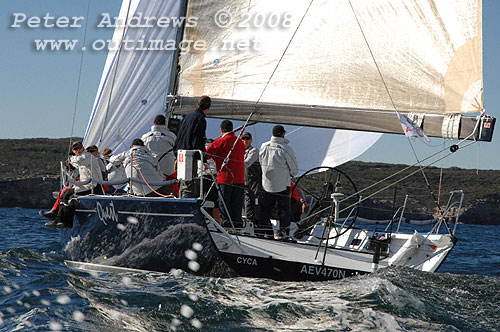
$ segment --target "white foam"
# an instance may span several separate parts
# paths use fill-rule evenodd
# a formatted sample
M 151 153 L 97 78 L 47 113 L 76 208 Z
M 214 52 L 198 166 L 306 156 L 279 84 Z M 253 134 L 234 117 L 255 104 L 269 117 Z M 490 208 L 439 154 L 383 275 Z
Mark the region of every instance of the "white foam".
M 49 324 L 49 328 L 53 331 L 61 331 L 63 326 L 62 325 L 61 323 L 55 321 L 51 321 Z
M 132 279 L 130 277 L 126 276 L 124 276 L 121 281 L 124 285 L 129 286 L 133 285 L 132 284 Z
M 196 252 L 195 252 L 192 250 L 189 249 L 185 251 L 185 257 L 189 259 L 189 260 L 193 260 L 193 261 L 197 260 L 198 256 L 197 256 Z
M 56 301 L 59 303 L 64 305 L 69 303 L 71 302 L 71 298 L 69 296 L 65 295 L 62 295 L 58 296 Z
M 135 225 L 139 223 L 139 221 L 136 217 L 130 216 L 128 218 L 127 216 L 127 220 L 130 224 L 134 224 Z
M 198 262 L 194 261 L 190 261 L 188 264 L 188 266 L 193 272 L 197 272 L 200 268 L 200 264 Z
M 200 251 L 203 249 L 203 245 L 199 244 L 201 243 L 195 242 L 194 242 L 192 246 L 193 249 L 199 252 Z
M 186 305 L 183 304 L 180 309 L 181 315 L 187 318 L 191 318 L 193 316 L 194 312 L 194 310 L 190 307 Z
M 85 315 L 80 311 L 77 310 L 73 312 L 73 319 L 78 322 L 83 322 L 84 318 L 85 320 Z
M 203 328 L 202 327 L 202 323 L 197 319 L 195 318 L 191 320 L 191 325 L 196 328 L 199 329 Z

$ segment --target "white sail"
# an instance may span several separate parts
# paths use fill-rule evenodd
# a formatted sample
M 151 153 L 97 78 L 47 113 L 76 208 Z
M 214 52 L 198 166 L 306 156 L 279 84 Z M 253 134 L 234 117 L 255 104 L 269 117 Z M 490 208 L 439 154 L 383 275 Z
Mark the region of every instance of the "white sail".
M 319 128 L 301 127 L 286 136 L 290 143 L 296 153 L 299 165 L 299 175 L 314 167 L 323 166 L 332 167 L 336 167 L 345 163 L 359 156 L 367 150 L 383 135 L 379 133 L 362 132 L 345 130 L 325 129 Z
M 286 131 L 286 138 L 293 149 L 297 158 L 299 167 L 299 176 L 312 168 L 321 166 L 332 167 L 336 167 L 345 163 L 359 156 L 367 150 L 378 141 L 382 134 L 376 133 L 320 128 L 285 126 Z M 262 124 L 251 126 L 245 129 L 253 135 L 253 146 L 259 148 L 262 144 L 270 139 L 272 131 L 273 124 Z M 212 128 L 219 125 L 212 122 L 208 122 Z M 208 134 L 216 134 L 214 130 Z
M 147 24 L 146 18 L 151 17 L 157 18 L 179 18 L 181 9 L 181 1 L 173 0 L 123 0 L 118 22 L 124 27 L 128 12 L 129 23 L 135 23 L 129 25 L 124 36 L 122 27 L 117 27 L 113 37 L 112 48 L 108 55 L 97 95 L 84 139 L 85 145 L 96 144 L 101 149 L 109 147 L 115 152 L 119 152 L 129 147 L 134 138 L 139 138 L 150 129 L 155 115 L 164 113 L 171 76 L 175 47 L 168 47 L 167 42 L 175 42 L 178 28 L 173 22 L 166 27 L 165 19 L 161 25 L 156 21 L 151 21 Z M 141 19 L 132 22 L 133 17 Z M 126 44 L 121 44 L 122 38 Z M 122 45 L 122 50 L 117 46 Z
M 257 100 L 260 105 L 252 120 L 270 122 L 278 117 L 291 124 L 385 132 L 401 132 L 395 111 L 434 114 L 473 112 L 481 109 L 482 77 L 482 61 L 481 0 L 369 0 L 316 1 L 304 0 L 290 1 L 242 0 L 220 1 L 192 0 L 187 14 L 198 18 L 198 26 L 186 29 L 185 39 L 206 41 L 206 49 L 190 49 L 180 57 L 181 69 L 179 95 L 186 98 L 204 95 L 233 103 L 225 106 L 230 116 L 240 120 L 250 113 Z M 435 136 L 441 136 L 441 123 L 431 124 L 432 116 L 424 120 L 424 130 Z M 332 114 L 340 110 L 359 114 L 336 118 Z M 393 120 L 392 128 L 387 128 L 385 113 Z M 220 109 L 213 116 L 223 117 L 224 110 Z M 380 73 L 384 78 L 390 97 L 381 78 Z M 362 122 L 365 117 L 371 117 L 369 122 Z M 363 124 L 352 128 L 358 122 Z

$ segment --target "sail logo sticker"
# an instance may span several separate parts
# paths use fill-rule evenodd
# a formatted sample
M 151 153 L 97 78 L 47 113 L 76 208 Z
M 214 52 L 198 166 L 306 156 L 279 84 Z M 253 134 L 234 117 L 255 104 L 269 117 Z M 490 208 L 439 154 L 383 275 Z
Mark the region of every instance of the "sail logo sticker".
M 257 261 L 255 258 L 251 258 L 247 257 L 238 256 L 236 260 L 237 263 L 240 264 L 247 265 L 251 265 L 258 266 Z
M 115 210 L 113 202 L 110 202 L 109 206 L 107 206 L 103 207 L 100 202 L 97 202 L 96 205 L 97 214 L 100 221 L 102 221 L 104 225 L 108 225 L 106 221 L 110 222 L 111 221 L 118 222 L 118 215 Z

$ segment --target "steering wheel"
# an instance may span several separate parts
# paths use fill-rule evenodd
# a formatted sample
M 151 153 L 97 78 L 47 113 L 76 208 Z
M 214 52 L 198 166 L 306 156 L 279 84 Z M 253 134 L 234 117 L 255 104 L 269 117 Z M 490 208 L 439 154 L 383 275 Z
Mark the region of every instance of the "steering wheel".
M 308 209 L 297 222 L 298 229 L 296 233 L 297 236 L 309 234 L 312 228 L 320 221 L 326 222 L 324 226 L 336 231 L 336 235 L 328 237 L 332 239 L 340 236 L 353 227 L 357 218 L 360 204 L 360 197 L 356 185 L 348 175 L 339 169 L 325 166 L 321 166 L 310 169 L 297 179 L 291 189 L 292 194 L 296 188 L 302 193 L 304 201 L 308 203 Z M 332 194 L 336 194 L 338 206 L 339 218 L 335 220 L 335 205 Z M 290 206 L 292 206 L 293 194 L 290 197 Z M 326 239 L 324 231 L 324 234 L 317 239 Z

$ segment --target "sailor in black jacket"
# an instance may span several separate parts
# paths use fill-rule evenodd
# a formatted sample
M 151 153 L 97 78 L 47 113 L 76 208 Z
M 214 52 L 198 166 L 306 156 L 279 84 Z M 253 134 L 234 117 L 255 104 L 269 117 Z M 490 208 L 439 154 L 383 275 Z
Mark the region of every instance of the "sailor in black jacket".
M 199 100 L 197 107 L 195 111 L 186 115 L 182 121 L 180 126 L 175 144 L 175 152 L 180 149 L 189 150 L 200 150 L 205 153 L 206 129 L 206 114 L 210 108 L 211 104 L 211 99 L 207 96 L 202 96 Z
M 179 149 L 190 150 L 201 150 L 203 154 L 203 160 L 206 160 L 205 156 L 206 126 L 206 115 L 211 105 L 211 99 L 207 96 L 201 96 L 197 104 L 197 108 L 194 112 L 187 114 L 181 122 L 174 148 L 176 154 Z M 180 184 L 181 197 L 197 197 L 199 194 L 199 181 L 195 180 Z M 196 167 L 198 156 L 193 157 L 193 177 L 197 177 L 197 172 Z

